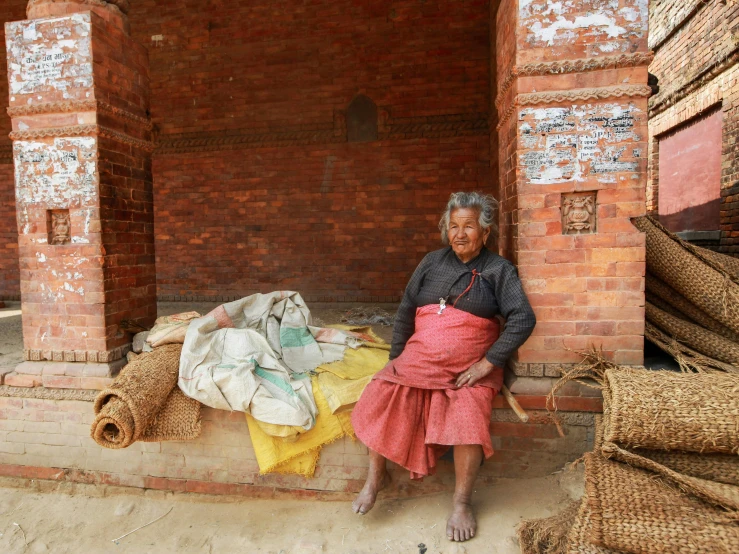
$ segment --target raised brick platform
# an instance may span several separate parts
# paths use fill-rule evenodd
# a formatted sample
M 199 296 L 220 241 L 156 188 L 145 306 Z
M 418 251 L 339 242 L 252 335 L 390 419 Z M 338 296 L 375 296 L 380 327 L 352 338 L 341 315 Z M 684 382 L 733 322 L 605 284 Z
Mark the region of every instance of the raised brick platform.
M 90 425 L 94 418 L 91 401 L 26 398 L 0 396 L 0 475 L 214 494 L 236 494 L 271 499 L 289 491 L 293 495 L 326 499 L 346 499 L 360 489 L 366 477 L 368 460 L 366 447 L 347 438 L 328 445 L 322 450 L 315 476 L 310 479 L 292 475 L 260 475 L 244 414 L 203 408 L 203 433 L 197 440 L 180 442 L 136 443 L 124 450 L 106 450 L 90 439 Z M 602 410 L 601 398 L 578 396 L 558 397 L 558 406 L 566 435 L 562 438 L 544 410 L 546 397 L 517 395 L 519 401 L 532 419 L 527 425 L 520 422 L 501 396 L 495 399 L 491 427 L 495 455 L 484 464 L 479 478 L 484 482 L 506 477 L 544 476 L 578 458 L 592 447 L 593 414 Z M 438 474 L 419 483 L 410 482 L 406 470 L 394 467 L 395 483 L 391 495 L 419 495 L 454 489 L 453 464 L 441 461 Z M 93 398 L 85 391 L 86 398 Z

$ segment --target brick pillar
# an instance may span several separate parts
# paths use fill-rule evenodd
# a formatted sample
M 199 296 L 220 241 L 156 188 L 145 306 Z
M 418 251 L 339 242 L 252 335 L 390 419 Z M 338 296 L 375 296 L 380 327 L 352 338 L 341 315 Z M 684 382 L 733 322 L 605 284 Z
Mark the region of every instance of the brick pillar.
M 519 352 L 513 368 L 517 375 L 555 376 L 557 365 L 581 360 L 573 350 L 601 347 L 610 359 L 623 364 L 640 364 L 643 360 L 645 238 L 631 225 L 630 218 L 644 214 L 647 171 L 647 67 L 652 57 L 647 48 L 648 0 L 554 2 L 543 0 L 502 0 L 497 13 L 497 95 L 501 205 L 500 252 L 518 265 L 519 272 L 538 319 L 536 331 Z
M 6 384 L 80 387 L 84 376 L 105 377 L 120 365 L 132 338 L 119 327 L 125 318 L 149 325 L 156 315 L 151 162 L 151 125 L 148 113 L 149 86 L 147 52 L 129 36 L 127 18 L 128 0 L 106 2 L 30 0 L 27 20 L 6 24 L 9 89 L 16 191 L 25 362 L 6 378 Z

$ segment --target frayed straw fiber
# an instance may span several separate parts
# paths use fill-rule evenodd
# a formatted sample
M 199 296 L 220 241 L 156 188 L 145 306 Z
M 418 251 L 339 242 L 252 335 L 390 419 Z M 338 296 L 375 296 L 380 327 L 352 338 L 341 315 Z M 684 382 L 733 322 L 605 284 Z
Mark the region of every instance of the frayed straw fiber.
M 733 365 L 739 366 L 739 344 L 733 341 L 700 326 L 670 314 L 658 308 L 648 301 L 645 310 L 647 320 L 678 341 L 714 359 Z
M 646 234 L 646 261 L 649 272 L 675 290 L 693 304 L 699 307 L 710 316 L 734 332 L 739 334 L 739 280 L 711 257 L 705 255 L 700 251 L 687 245 L 652 218 L 646 216 L 633 219 L 635 226 Z
M 605 376 L 606 385 L 603 389 L 604 404 L 603 433 L 604 442 L 612 442 L 627 448 L 646 448 L 658 450 L 675 450 L 696 452 L 738 454 L 739 447 L 739 375 L 718 372 L 689 374 L 621 367 L 607 370 Z
M 94 406 L 96 417 L 91 428 L 91 436 L 101 446 L 113 449 L 125 448 L 136 441 L 186 440 L 196 438 L 201 432 L 200 413 L 200 403 L 185 396 L 177 386 L 181 344 L 169 344 L 157 348 L 150 353 L 142 354 L 126 365 L 110 387 L 100 392 Z
M 720 371 L 731 373 L 735 373 L 739 372 L 739 368 L 733 365 L 722 362 L 709 357 L 677 341 L 652 324 L 647 321 L 645 324 L 645 338 L 656 345 L 667 353 L 671 354 L 678 363 L 682 371 L 689 372 Z
M 650 472 L 606 459 L 596 453 L 585 454 L 587 500 L 590 511 L 590 523 L 589 538 L 596 545 L 614 550 L 639 554 L 694 554 L 698 552 L 731 554 L 739 552 L 739 522 L 735 513 L 729 512 L 696 498 L 687 495 Z
M 571 501 L 560 513 L 547 518 L 528 520 L 523 521 L 517 528 L 518 539 L 522 554 L 565 554 L 567 544 L 567 535 L 579 510 L 580 502 Z
M 717 334 L 739 344 L 739 336 L 735 333 L 714 319 L 683 297 L 673 289 L 652 275 L 646 274 L 646 286 L 647 300 L 659 308 L 683 319 L 687 319 Z M 662 300 L 660 304 L 656 299 Z

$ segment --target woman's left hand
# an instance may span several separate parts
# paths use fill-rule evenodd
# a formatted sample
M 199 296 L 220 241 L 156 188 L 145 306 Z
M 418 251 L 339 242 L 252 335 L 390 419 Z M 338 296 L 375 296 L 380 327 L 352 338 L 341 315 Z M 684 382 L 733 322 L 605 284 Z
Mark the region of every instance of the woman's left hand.
M 457 388 L 464 386 L 473 386 L 478 381 L 492 372 L 495 366 L 484 357 L 482 359 L 475 363 L 467 370 L 461 373 L 458 377 L 456 383 Z

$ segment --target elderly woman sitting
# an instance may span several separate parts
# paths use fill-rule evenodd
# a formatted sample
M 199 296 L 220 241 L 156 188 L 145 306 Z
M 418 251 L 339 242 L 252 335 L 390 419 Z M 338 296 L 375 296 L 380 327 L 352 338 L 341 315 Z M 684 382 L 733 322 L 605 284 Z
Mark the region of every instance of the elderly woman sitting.
M 386 458 L 409 470 L 413 479 L 433 474 L 438 458 L 453 445 L 456 482 L 452 512 L 446 525 L 449 540 L 462 541 L 475 537 L 476 523 L 471 507 L 473 485 L 483 458 L 494 454 L 489 429 L 493 399 L 503 385 L 503 368 L 511 354 L 530 336 L 535 324 L 535 316 L 524 293 L 514 265 L 485 247 L 493 220 L 493 199 L 479 194 L 459 192 L 452 195 L 439 225 L 443 242 L 449 246 L 426 255 L 410 278 L 396 318 L 389 364 L 380 371 L 366 388 L 354 410 L 352 420 L 357 437 L 369 448 L 370 466 L 367 481 L 353 505 L 354 512 L 365 514 L 373 507 L 377 494 L 388 482 Z M 499 314 L 507 320 L 502 334 L 497 318 Z

